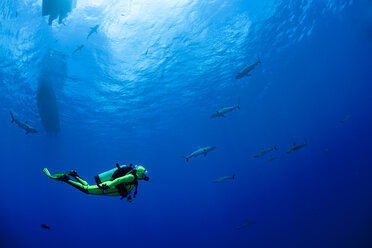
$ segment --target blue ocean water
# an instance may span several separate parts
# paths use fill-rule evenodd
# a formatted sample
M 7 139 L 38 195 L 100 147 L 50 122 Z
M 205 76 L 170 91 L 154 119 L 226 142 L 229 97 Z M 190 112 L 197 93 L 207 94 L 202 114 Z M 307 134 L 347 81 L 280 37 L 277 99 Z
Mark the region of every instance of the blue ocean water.
M 0 201 L 0 247 L 289 247 L 371 247 L 372 214 L 371 210 L 372 108 L 372 2 L 367 0 L 285 0 L 281 1 L 235 0 L 193 1 L 189 0 L 127 1 L 79 0 L 60 25 L 57 20 L 48 26 L 48 16 L 42 16 L 42 0 L 0 0 L 0 158 L 2 187 Z M 93 186 L 95 175 L 114 168 L 116 164 L 142 164 L 149 172 L 150 182 L 140 181 L 137 196 L 131 204 L 117 197 L 87 195 L 68 185 L 48 179 L 41 170 L 46 166 L 53 174 L 75 170 Z M 26 121 L 38 130 L 37 134 L 28 134 L 9 120 L 9 110 L 21 121 Z M 206 156 L 192 158 L 187 163 L 182 155 L 190 154 L 200 146 L 213 146 L 217 148 Z M 210 118 L 218 108 L 236 105 L 240 99 L 240 109 L 227 114 L 225 118 Z M 262 62 L 246 78 L 234 78 L 246 65 L 255 62 L 258 56 Z M 307 142 L 307 146 L 290 154 L 285 153 L 295 143 Z M 255 154 L 274 145 L 279 149 L 256 159 Z M 216 178 L 236 174 L 235 179 L 218 184 L 212 183 Z M 91 27 L 99 25 L 98 31 L 87 38 Z M 236 229 L 247 222 L 253 223 L 244 228 Z M 41 224 L 51 226 L 50 230 L 42 229 Z M 85 46 L 79 51 L 73 52 L 81 45 Z

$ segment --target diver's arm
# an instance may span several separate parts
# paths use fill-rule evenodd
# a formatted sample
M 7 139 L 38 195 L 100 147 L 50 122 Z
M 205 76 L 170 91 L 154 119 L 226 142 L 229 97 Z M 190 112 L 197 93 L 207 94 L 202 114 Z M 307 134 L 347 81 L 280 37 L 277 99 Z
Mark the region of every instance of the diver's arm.
M 107 186 L 110 188 L 111 188 L 121 183 L 128 183 L 133 182 L 135 178 L 134 177 L 134 176 L 130 174 L 131 175 L 126 175 L 122 177 L 116 178 L 115 180 L 106 182 L 102 184 L 108 185 Z

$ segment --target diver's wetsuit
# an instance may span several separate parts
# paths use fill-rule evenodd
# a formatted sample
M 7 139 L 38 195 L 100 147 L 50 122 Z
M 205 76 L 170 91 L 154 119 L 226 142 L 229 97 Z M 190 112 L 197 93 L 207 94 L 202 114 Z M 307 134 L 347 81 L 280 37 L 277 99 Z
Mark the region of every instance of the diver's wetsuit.
M 69 179 L 65 182 L 87 194 L 100 195 L 113 196 L 117 196 L 121 194 L 116 186 L 123 183 L 125 187 L 126 192 L 130 192 L 133 188 L 134 186 L 133 184 L 129 184 L 127 183 L 132 183 L 135 179 L 136 178 L 132 175 L 125 175 L 127 176 L 120 177 L 112 181 L 108 181 L 99 185 L 99 187 L 96 185 L 91 186 L 88 183 L 78 176 L 72 176 L 79 182 Z M 103 189 L 107 187 L 110 187 L 106 189 Z
M 53 179 L 65 182 L 74 187 L 87 194 L 99 195 L 110 196 L 116 196 L 123 195 L 119 191 L 121 183 L 125 187 L 125 191 L 129 194 L 134 187 L 135 176 L 131 174 L 126 175 L 121 177 L 119 177 L 112 181 L 107 181 L 98 185 L 90 185 L 84 180 L 75 173 L 77 172 L 70 172 L 62 174 L 51 175 L 47 169 L 44 169 L 44 173 L 49 177 Z M 73 177 L 76 181 L 70 179 L 69 176 Z

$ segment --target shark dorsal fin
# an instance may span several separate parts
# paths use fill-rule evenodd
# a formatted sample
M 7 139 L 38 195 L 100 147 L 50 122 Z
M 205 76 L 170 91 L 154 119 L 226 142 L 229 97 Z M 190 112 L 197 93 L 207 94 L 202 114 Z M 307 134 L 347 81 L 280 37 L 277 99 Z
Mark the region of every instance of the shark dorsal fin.
M 27 121 L 26 119 L 25 124 L 28 124 L 28 120 Z

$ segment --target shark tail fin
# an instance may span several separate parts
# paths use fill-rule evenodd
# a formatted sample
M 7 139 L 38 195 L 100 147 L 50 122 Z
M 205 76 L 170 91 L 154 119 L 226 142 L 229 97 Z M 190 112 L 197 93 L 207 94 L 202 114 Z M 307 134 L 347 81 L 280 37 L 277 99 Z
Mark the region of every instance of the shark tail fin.
M 274 150 L 278 151 L 276 150 L 278 150 L 277 145 L 274 145 L 273 149 L 274 147 Z
M 11 118 L 11 122 L 12 124 L 15 120 L 15 119 L 13 115 L 11 111 L 10 113 Z
M 233 174 L 232 177 L 232 179 L 235 179 L 235 176 L 237 175 Z
M 186 162 L 189 162 L 189 158 L 188 157 L 183 155 L 182 157 L 185 158 Z

